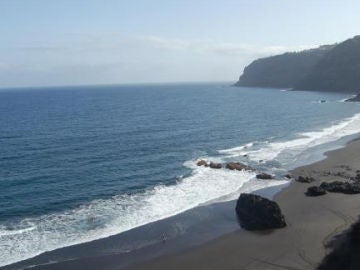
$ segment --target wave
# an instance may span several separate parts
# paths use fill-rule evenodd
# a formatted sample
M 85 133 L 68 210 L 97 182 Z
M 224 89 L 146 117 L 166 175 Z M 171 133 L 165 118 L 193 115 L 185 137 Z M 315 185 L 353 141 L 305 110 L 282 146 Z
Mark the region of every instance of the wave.
M 249 143 L 248 143 L 242 146 L 232 148 L 223 150 L 219 150 L 218 152 L 222 154 L 235 153 L 243 153 L 241 152 L 247 149 L 248 149 L 253 146 L 256 142 L 251 142 Z
M 8 236 L 17 235 L 32 231 L 37 228 L 34 226 L 33 226 L 21 229 L 7 228 L 5 226 L 1 226 L 0 229 L 0 237 L 3 236 Z
M 158 185 L 141 193 L 117 195 L 109 199 L 95 200 L 71 210 L 21 220 L 18 227 L 0 227 L 0 248 L 2 252 L 0 259 L 0 266 L 6 265 L 30 258 L 45 252 L 68 246 L 91 241 L 120 233 L 159 220 L 175 215 L 198 206 L 216 201 L 234 200 L 242 192 L 252 192 L 269 186 L 281 186 L 289 182 L 284 180 L 266 181 L 255 180 L 255 172 L 243 171 L 232 171 L 225 169 L 218 170 L 196 166 L 196 160 L 189 160 L 183 164 L 192 170 L 192 174 L 187 177 L 178 177 L 175 185 Z M 245 154 L 248 161 L 268 161 L 276 159 L 285 154 L 294 156 L 309 148 L 336 140 L 342 137 L 360 132 L 360 113 L 352 117 L 336 123 L 331 126 L 316 131 L 297 134 L 297 138 L 285 141 L 273 141 L 273 138 L 268 141 L 258 142 L 250 142 L 244 145 L 229 149 L 219 150 L 219 155 L 205 158 L 220 162 L 224 162 L 230 158 L 233 160 L 237 158 L 242 159 Z M 272 167 L 267 169 L 273 171 Z
M 248 159 L 255 161 L 267 161 L 276 159 L 282 154 L 286 154 L 294 156 L 307 149 L 337 140 L 343 137 L 356 134 L 360 132 L 360 114 L 355 114 L 355 115 L 342 121 L 335 123 L 331 126 L 317 131 L 307 132 L 297 134 L 297 138 L 288 141 L 270 142 L 269 141 L 249 143 L 243 146 L 223 150 L 219 150 L 219 153 L 226 154 L 231 157 L 238 157 L 246 155 Z M 251 148 L 246 146 L 251 145 Z
M 40 216 L 35 218 L 28 218 L 21 221 L 22 224 L 34 224 L 33 226 L 19 230 L 12 231 L 7 229 L 0 230 L 0 246 L 2 253 L 0 260 L 0 266 L 6 265 L 38 255 L 44 252 L 76 244 L 87 242 L 117 234 L 139 226 L 175 215 L 197 206 L 218 200 L 224 201 L 235 199 L 244 185 L 255 177 L 255 172 L 239 171 L 232 171 L 225 169 L 216 170 L 195 165 L 196 161 L 192 160 L 183 164 L 193 170 L 192 176 L 184 178 L 179 178 L 176 184 L 168 186 L 159 185 L 142 193 L 118 195 L 106 200 L 96 200 L 72 210 Z M 287 183 L 283 181 L 268 181 L 263 183 L 259 182 L 253 186 L 246 186 L 246 190 L 250 191 L 269 186 L 274 186 Z

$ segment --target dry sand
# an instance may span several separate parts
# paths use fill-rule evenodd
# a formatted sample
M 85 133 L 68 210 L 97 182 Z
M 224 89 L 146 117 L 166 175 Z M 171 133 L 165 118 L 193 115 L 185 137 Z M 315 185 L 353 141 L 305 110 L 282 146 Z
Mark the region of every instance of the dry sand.
M 294 182 L 287 188 L 275 197 L 281 208 L 289 225 L 285 228 L 269 232 L 257 233 L 240 230 L 198 247 L 176 254 L 158 258 L 154 260 L 129 268 L 133 270 L 190 269 L 200 270 L 204 269 L 208 270 L 215 269 L 219 270 L 242 269 L 250 270 L 283 269 L 296 269 L 300 270 L 315 269 L 326 254 L 330 251 L 327 247 L 327 243 L 346 229 L 357 219 L 360 212 L 360 195 L 348 195 L 331 193 L 318 197 L 308 197 L 303 194 L 310 185 L 317 185 L 324 181 L 345 180 L 346 176 L 354 176 L 360 167 L 360 140 L 349 143 L 345 148 L 326 153 L 328 157 L 324 160 L 311 165 L 298 168 L 293 171 L 293 176 L 304 175 L 315 177 L 316 182 L 309 184 Z

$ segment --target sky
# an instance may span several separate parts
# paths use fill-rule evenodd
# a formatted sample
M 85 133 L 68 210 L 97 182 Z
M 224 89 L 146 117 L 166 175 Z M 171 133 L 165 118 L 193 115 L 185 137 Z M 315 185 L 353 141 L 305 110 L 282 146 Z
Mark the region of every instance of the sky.
M 359 34 L 360 16 L 360 1 L 340 0 L 293 1 L 277 0 L 176 0 L 0 0 L 0 88 L 15 87 L 77 85 L 215 81 L 236 81 L 246 65 L 255 59 L 289 51 L 297 51 L 342 41 Z

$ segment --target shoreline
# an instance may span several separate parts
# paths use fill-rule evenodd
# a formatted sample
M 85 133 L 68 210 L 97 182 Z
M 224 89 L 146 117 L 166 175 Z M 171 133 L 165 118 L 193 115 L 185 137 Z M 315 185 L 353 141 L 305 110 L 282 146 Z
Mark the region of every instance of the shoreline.
M 351 195 L 331 193 L 318 197 L 307 197 L 304 193 L 309 186 L 318 185 L 324 181 L 345 180 L 342 176 L 334 175 L 339 172 L 353 176 L 360 165 L 360 139 L 354 139 L 343 148 L 326 152 L 326 158 L 312 164 L 295 168 L 292 172 L 294 176 L 303 175 L 312 176 L 317 180 L 310 184 L 301 183 L 294 181 L 285 189 L 278 193 L 274 199 L 280 206 L 287 222 L 287 227 L 269 232 L 252 232 L 240 230 L 221 237 L 201 246 L 173 255 L 162 257 L 130 267 L 135 270 L 152 269 L 243 269 L 251 270 L 274 269 L 294 269 L 311 270 L 316 269 L 326 255 L 331 251 L 328 245 L 335 237 L 340 235 L 348 229 L 357 219 L 360 213 L 360 194 Z M 325 174 L 331 172 L 331 177 Z
M 237 200 L 231 200 L 223 202 L 217 202 L 196 207 L 174 216 L 161 220 L 153 222 L 113 236 L 79 244 L 65 247 L 43 253 L 34 257 L 5 266 L 0 267 L 1 270 L 7 270 L 30 269 L 37 270 L 44 269 L 48 270 L 55 269 L 112 269 L 120 269 L 128 267 L 143 261 L 145 262 L 156 258 L 170 255 L 185 251 L 204 244 L 239 229 L 238 221 L 234 209 Z M 272 198 L 279 192 L 279 188 L 283 189 L 288 183 L 280 185 L 272 186 L 257 190 L 253 193 L 270 198 Z M 166 243 L 162 241 L 161 237 L 163 232 L 169 233 Z M 140 243 L 148 243 L 143 246 L 135 246 Z M 184 231 L 176 235 L 179 229 Z M 175 235 L 171 235 L 174 231 Z
M 139 227 L 127 232 L 101 239 L 44 253 L 36 257 L 0 268 L 5 270 L 20 269 L 112 269 L 181 269 L 185 267 L 191 269 L 225 269 L 229 268 L 264 269 L 265 265 L 272 265 L 273 269 L 289 268 L 294 269 L 314 269 L 327 252 L 324 246 L 326 241 L 330 241 L 333 234 L 347 228 L 356 219 L 354 215 L 360 211 L 343 215 L 341 206 L 350 206 L 360 202 L 360 195 L 327 194 L 323 197 L 306 197 L 304 193 L 308 186 L 329 180 L 319 174 L 339 165 L 349 165 L 353 171 L 360 167 L 360 157 L 356 156 L 360 149 L 360 138 L 354 138 L 342 148 L 325 152 L 323 159 L 314 163 L 296 168 L 290 171 L 295 175 L 307 175 L 315 177 L 317 181 L 312 184 L 304 184 L 293 181 L 285 188 L 277 192 L 275 186 L 272 196 L 279 204 L 285 216 L 288 225 L 285 229 L 262 233 L 253 233 L 242 230 L 237 223 L 234 209 L 235 201 L 231 201 L 202 206 L 163 220 Z M 191 228 L 195 232 L 187 232 L 173 241 L 168 241 L 164 244 L 160 241 L 128 252 L 119 247 L 118 242 L 135 242 L 147 236 L 146 231 L 149 227 L 152 233 L 159 234 L 169 225 L 169 219 L 175 224 L 188 221 L 201 214 L 207 213 L 211 218 Z M 336 207 L 339 197 L 347 200 Z M 321 205 L 311 205 L 316 201 L 321 201 Z M 263 195 L 265 189 L 255 193 Z M 299 248 L 295 248 L 290 243 L 296 243 Z M 223 259 L 219 265 L 218 259 L 220 255 Z M 324 211 L 324 205 L 327 205 L 328 211 Z M 313 218 L 318 218 L 321 213 L 320 221 Z M 349 154 L 353 161 L 348 159 Z

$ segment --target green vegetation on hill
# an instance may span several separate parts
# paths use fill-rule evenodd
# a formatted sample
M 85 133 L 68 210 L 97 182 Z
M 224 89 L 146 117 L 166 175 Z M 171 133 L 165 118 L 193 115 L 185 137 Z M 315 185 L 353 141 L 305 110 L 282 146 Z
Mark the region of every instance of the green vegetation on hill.
M 346 92 L 358 92 L 360 89 L 360 35 L 345 41 L 339 44 L 322 46 L 318 48 L 295 53 L 288 53 L 256 60 L 246 67 L 238 82 L 234 85 L 239 86 L 265 87 L 282 88 L 292 88 L 298 90 L 333 91 Z
M 237 86 L 273 87 L 274 88 L 293 88 L 296 82 L 305 77 L 310 69 L 314 67 L 323 56 L 327 52 L 333 47 L 330 46 L 323 46 L 316 49 L 307 50 L 300 52 L 287 53 L 280 55 L 273 56 L 256 60 L 244 69 L 244 71 L 236 85 Z
M 358 92 L 360 89 L 360 35 L 341 43 L 331 50 L 316 64 L 305 78 L 295 84 L 294 88 L 300 90 L 336 91 L 349 92 Z

